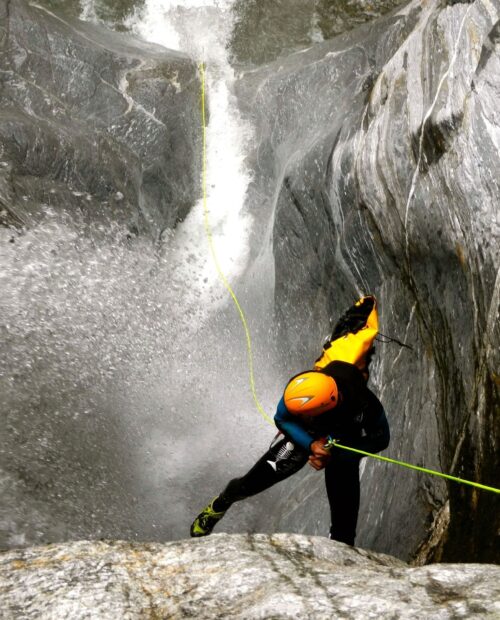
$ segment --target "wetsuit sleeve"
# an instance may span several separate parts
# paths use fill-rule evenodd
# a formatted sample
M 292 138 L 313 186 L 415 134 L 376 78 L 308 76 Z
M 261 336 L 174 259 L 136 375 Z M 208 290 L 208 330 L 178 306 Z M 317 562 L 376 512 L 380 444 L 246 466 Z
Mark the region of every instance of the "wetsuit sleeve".
M 365 396 L 363 428 L 366 435 L 349 443 L 351 447 L 373 453 L 377 453 L 387 448 L 390 440 L 390 434 L 388 421 L 383 407 L 379 400 L 370 390 L 366 389 L 366 396 Z
M 284 433 L 292 442 L 300 446 L 310 452 L 310 446 L 313 441 L 313 439 L 305 429 L 303 429 L 293 416 L 289 413 L 284 404 L 283 397 L 278 404 L 277 411 L 274 417 L 275 423 L 278 429 Z

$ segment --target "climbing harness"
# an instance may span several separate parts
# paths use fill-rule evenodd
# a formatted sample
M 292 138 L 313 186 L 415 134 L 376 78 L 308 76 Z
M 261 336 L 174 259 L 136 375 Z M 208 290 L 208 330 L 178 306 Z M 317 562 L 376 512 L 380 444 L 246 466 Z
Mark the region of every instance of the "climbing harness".
M 274 425 L 272 420 L 265 412 L 258 399 L 256 392 L 254 376 L 252 346 L 250 333 L 244 312 L 232 288 L 222 270 L 216 254 L 209 218 L 207 202 L 206 137 L 205 90 L 205 69 L 203 61 L 199 66 L 201 85 L 202 143 L 203 147 L 202 160 L 202 181 L 204 225 L 210 250 L 218 275 L 231 297 L 237 309 L 245 334 L 246 340 L 250 387 L 255 404 L 262 417 L 269 423 Z M 330 437 L 325 447 L 331 448 L 335 447 L 353 452 L 376 459 L 444 478 L 452 481 L 500 494 L 500 489 L 484 485 L 401 461 L 373 454 L 345 446 Z M 365 318 L 367 334 L 374 340 L 378 332 L 378 324 L 374 297 L 373 306 Z M 322 355 L 315 364 L 318 369 L 327 363 L 332 352 L 328 351 L 333 343 L 333 337 L 338 335 L 334 332 L 331 343 L 326 344 Z M 365 341 L 360 348 L 360 358 L 367 356 L 370 348 Z M 363 306 L 372 297 L 367 297 L 357 301 L 358 305 Z M 395 342 L 408 348 L 412 347 L 391 338 Z

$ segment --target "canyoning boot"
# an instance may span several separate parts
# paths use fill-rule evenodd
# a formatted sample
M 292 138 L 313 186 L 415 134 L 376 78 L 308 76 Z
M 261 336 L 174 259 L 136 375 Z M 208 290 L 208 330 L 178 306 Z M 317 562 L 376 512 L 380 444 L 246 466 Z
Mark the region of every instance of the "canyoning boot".
M 191 537 L 200 537 L 209 535 L 219 520 L 223 517 L 227 510 L 219 511 L 220 512 L 215 511 L 213 505 L 218 498 L 216 497 L 210 503 L 196 518 L 192 524 L 190 530 Z

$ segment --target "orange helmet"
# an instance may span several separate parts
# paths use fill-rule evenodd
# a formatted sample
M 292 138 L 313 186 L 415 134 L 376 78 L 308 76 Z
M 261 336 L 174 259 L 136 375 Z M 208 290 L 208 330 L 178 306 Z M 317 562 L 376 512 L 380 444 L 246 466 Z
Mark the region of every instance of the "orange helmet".
M 284 396 L 284 402 L 286 407 L 291 414 L 295 414 L 304 413 L 308 415 L 315 416 L 335 407 L 338 403 L 338 388 L 335 380 L 331 377 L 321 372 L 315 371 L 308 371 L 295 376 L 289 382 L 285 389 Z

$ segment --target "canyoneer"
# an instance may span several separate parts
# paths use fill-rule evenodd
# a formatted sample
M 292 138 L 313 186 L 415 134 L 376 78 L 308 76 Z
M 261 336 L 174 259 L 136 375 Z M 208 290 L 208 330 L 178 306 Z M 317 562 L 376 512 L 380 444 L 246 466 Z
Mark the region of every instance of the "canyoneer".
M 231 480 L 224 490 L 205 507 L 191 525 L 191 537 L 208 536 L 233 503 L 257 494 L 294 474 L 308 463 L 316 470 L 324 470 L 326 487 L 331 516 L 330 538 L 354 546 L 360 498 L 359 465 L 362 455 L 326 446 L 335 440 L 345 445 L 375 454 L 387 448 L 389 441 L 389 427 L 382 404 L 367 386 L 369 365 L 374 349 L 373 344 L 379 330 L 376 299 L 370 295 L 360 299 L 342 316 L 312 369 L 298 374 L 290 379 L 278 404 L 274 420 L 279 432 L 266 452 L 244 476 Z

